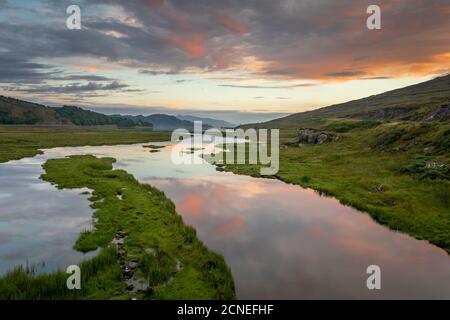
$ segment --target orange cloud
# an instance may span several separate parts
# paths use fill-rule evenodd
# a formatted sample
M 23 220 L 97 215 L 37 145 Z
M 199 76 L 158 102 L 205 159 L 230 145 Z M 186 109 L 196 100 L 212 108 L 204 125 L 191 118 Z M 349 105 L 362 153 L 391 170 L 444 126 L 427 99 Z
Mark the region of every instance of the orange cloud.
M 228 236 L 236 232 L 244 226 L 245 226 L 245 220 L 240 216 L 235 216 L 230 219 L 224 223 L 214 229 L 214 234 L 216 234 L 222 236 Z
M 176 35 L 172 35 L 169 40 L 172 45 L 181 50 L 187 53 L 189 58 L 194 59 L 199 58 L 205 56 L 206 52 L 205 42 L 205 38 L 202 34 L 198 34 Z
M 191 27 L 193 25 L 188 17 L 188 16 L 178 12 L 164 3 L 164 0 L 149 0 L 149 3 L 150 7 L 158 13 L 169 22 L 173 22 L 185 28 Z
M 224 27 L 230 31 L 234 33 L 239 35 L 243 35 L 249 32 L 249 28 L 243 23 L 238 21 L 230 16 L 226 15 L 225 15 L 218 18 L 219 23 Z
M 201 217 L 202 215 L 202 210 L 205 206 L 204 199 L 198 195 L 197 195 L 193 193 L 188 193 L 185 197 L 177 206 L 177 210 L 178 210 L 183 214 L 187 215 L 193 219 L 197 219 Z
M 115 69 L 113 67 L 109 67 L 100 65 L 93 66 L 95 65 L 72 65 L 73 67 L 83 71 L 91 72 L 93 73 L 101 71 L 110 71 Z
M 212 54 L 212 58 L 214 65 L 215 68 L 220 69 L 224 69 L 229 67 L 234 57 L 234 55 L 236 51 L 234 48 L 226 48 L 217 52 Z

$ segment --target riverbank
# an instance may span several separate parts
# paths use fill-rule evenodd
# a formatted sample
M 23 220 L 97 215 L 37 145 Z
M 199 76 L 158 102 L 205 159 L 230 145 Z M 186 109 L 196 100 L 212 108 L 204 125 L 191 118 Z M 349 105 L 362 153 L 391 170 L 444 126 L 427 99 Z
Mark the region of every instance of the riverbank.
M 450 125 L 435 123 L 383 123 L 367 128 L 363 122 L 345 120 L 328 120 L 305 123 L 301 125 L 322 130 L 340 137 L 339 141 L 320 144 L 311 144 L 303 143 L 299 146 L 297 134 L 298 127 L 283 128 L 281 132 L 280 169 L 278 174 L 272 177 L 290 183 L 313 189 L 323 194 L 335 197 L 342 203 L 368 213 L 378 222 L 394 230 L 408 233 L 418 239 L 426 240 L 450 252 L 450 182 L 447 178 L 449 162 L 448 144 Z M 259 166 L 228 164 L 219 170 L 259 177 Z
M 124 299 L 131 298 L 156 299 L 235 299 L 234 285 L 230 269 L 226 265 L 223 257 L 209 250 L 197 237 L 194 229 L 185 225 L 180 216 L 176 213 L 174 204 L 160 191 L 148 185 L 141 184 L 125 171 L 112 169 L 113 158 L 101 159 L 90 156 L 76 156 L 68 158 L 48 161 L 44 166 L 46 173 L 42 178 L 54 184 L 59 188 L 89 188 L 92 192 L 92 206 L 95 210 L 94 216 L 97 221 L 92 231 L 83 232 L 74 246 L 79 251 L 86 252 L 102 248 L 99 255 L 81 264 L 82 288 L 79 292 L 66 289 L 65 282 L 68 276 L 62 272 L 34 276 L 30 270 L 18 269 L 0 279 L 0 298 L 5 299 Z M 134 290 L 127 281 L 123 265 L 133 265 L 135 279 L 141 283 L 143 290 Z M 122 235 L 123 241 L 120 246 L 116 244 L 117 235 Z
M 0 126 L 0 163 L 23 158 L 35 156 L 39 153 L 39 149 L 43 149 L 57 147 L 80 146 L 91 145 L 93 146 L 127 144 L 166 141 L 170 140 L 170 133 L 166 132 L 153 132 L 129 129 L 111 129 L 71 127 L 50 127 L 4 126 Z

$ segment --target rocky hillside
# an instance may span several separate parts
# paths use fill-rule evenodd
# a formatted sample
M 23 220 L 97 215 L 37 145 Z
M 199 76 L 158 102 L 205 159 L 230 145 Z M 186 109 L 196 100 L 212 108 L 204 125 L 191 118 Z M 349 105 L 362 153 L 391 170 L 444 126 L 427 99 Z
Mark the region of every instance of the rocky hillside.
M 297 125 L 303 123 L 325 119 L 340 118 L 368 120 L 379 120 L 384 121 L 388 120 L 435 121 L 440 121 L 442 122 L 450 120 L 450 75 L 435 78 L 435 79 L 414 85 L 372 96 L 307 112 L 298 113 L 282 118 L 260 124 L 246 125 L 246 127 L 263 127 L 278 128 Z

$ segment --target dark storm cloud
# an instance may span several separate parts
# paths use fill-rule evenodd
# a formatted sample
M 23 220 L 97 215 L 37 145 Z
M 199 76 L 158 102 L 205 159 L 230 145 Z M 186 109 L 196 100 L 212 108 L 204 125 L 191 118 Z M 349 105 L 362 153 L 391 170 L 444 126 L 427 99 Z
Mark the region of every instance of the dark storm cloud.
M 46 65 L 46 64 L 30 62 L 28 59 L 21 58 L 16 56 L 13 52 L 8 52 L 6 53 L 0 53 L 0 82 L 5 83 L 13 82 L 18 83 L 36 83 L 44 81 L 58 73 L 57 71 L 51 71 L 52 66 Z

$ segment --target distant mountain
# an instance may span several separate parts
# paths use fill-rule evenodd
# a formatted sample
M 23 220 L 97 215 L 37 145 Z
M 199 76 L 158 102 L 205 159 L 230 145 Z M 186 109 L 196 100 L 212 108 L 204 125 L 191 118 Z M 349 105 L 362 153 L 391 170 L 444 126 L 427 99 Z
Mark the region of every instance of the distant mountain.
M 54 109 L 59 117 L 65 119 L 70 120 L 70 122 L 76 125 L 83 126 L 115 125 L 119 127 L 132 127 L 136 125 L 141 125 L 140 123 L 136 123 L 132 120 L 121 117 L 113 117 L 109 116 L 99 113 L 83 109 L 79 107 L 73 106 L 62 106 L 64 107 Z
M 215 128 L 232 128 L 236 127 L 236 125 L 226 121 L 209 118 L 186 115 L 177 115 L 176 117 L 181 120 L 185 120 L 193 122 L 196 121 L 202 121 L 202 123 Z
M 312 122 L 323 119 L 336 118 L 350 118 L 372 120 L 404 120 L 415 121 L 419 120 L 450 121 L 450 75 L 446 75 L 425 82 L 361 99 L 322 108 L 311 111 L 293 114 L 289 116 L 266 122 L 257 124 L 248 124 L 243 127 L 260 127 L 279 128 L 289 126 L 296 126 L 300 123 Z
M 137 122 L 121 117 L 114 117 L 83 109 L 75 106 L 49 107 L 9 97 L 0 96 L 0 124 L 35 125 L 69 125 L 88 126 L 111 125 L 115 125 L 119 127 L 131 127 L 144 124 Z
M 154 115 L 145 116 L 141 115 L 137 116 L 121 116 L 130 119 L 136 122 L 140 121 L 140 122 L 144 123 L 153 124 L 153 131 L 172 131 L 176 129 L 185 129 L 189 131 L 194 131 L 194 123 L 191 121 L 178 119 L 177 117 L 169 115 L 163 114 L 152 114 Z M 203 129 L 207 129 L 211 127 L 207 125 L 203 125 Z

